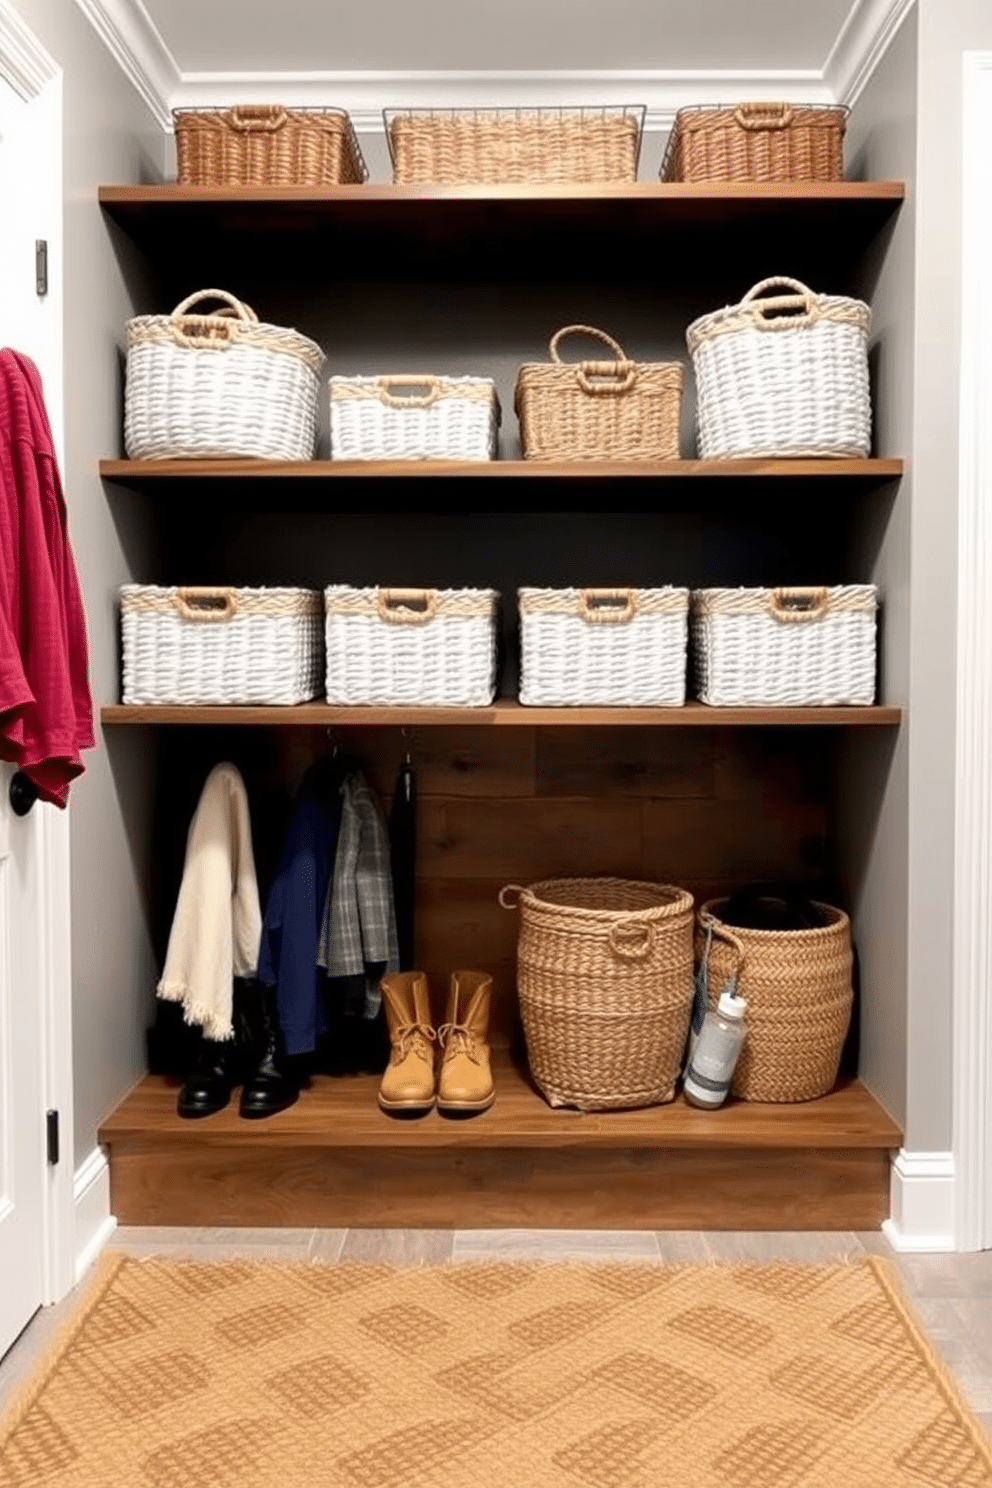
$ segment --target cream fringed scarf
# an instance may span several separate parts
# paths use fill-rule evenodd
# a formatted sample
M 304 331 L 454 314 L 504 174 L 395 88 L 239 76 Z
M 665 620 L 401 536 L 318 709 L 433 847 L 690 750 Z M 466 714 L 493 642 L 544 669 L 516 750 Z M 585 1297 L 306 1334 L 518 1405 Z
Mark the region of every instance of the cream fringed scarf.
M 201 1025 L 205 1037 L 216 1041 L 232 1038 L 232 977 L 252 977 L 257 967 L 261 930 L 261 916 L 253 856 L 248 801 L 243 779 L 233 764 L 217 764 L 206 781 L 189 830 L 183 876 L 170 935 L 164 971 L 156 992 L 163 999 L 183 1003 L 186 1023 Z

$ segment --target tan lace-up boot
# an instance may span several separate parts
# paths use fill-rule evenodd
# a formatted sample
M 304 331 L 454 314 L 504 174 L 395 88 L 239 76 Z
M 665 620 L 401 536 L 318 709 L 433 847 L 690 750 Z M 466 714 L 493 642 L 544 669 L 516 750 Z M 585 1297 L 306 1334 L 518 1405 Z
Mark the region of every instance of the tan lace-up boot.
M 487 1110 L 493 1103 L 495 1094 L 490 1064 L 490 1050 L 488 1040 L 492 977 L 477 971 L 452 972 L 445 1024 L 437 1032 L 442 1051 L 438 1082 L 437 1106 L 440 1112 L 470 1114 Z
M 401 1114 L 415 1114 L 430 1111 L 435 1101 L 434 1045 L 437 1036 L 432 1026 L 426 977 L 420 971 L 386 975 L 382 981 L 382 994 L 392 1049 L 390 1061 L 382 1077 L 378 1103 L 385 1112 Z

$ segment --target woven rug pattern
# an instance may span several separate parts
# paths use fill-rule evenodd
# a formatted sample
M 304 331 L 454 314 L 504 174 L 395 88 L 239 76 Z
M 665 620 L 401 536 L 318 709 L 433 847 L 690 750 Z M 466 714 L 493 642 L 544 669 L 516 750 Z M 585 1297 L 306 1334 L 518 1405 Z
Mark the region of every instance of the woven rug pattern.
M 74 1321 L 0 1426 L 0 1488 L 584 1488 L 655 1488 L 662 1484 L 762 1488 L 992 1488 L 992 1450 L 909 1314 L 885 1263 L 669 1266 L 632 1264 L 469 1263 L 415 1269 L 353 1264 L 209 1263 L 113 1259 L 105 1264 Z

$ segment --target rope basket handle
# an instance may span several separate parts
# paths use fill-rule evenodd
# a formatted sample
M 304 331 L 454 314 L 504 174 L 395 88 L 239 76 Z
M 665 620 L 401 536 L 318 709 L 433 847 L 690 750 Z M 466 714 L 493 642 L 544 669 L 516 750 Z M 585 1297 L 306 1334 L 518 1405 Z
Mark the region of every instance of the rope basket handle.
M 171 313 L 170 320 L 177 321 L 190 312 L 192 306 L 203 301 L 218 300 L 226 307 L 214 314 L 218 316 L 233 316 L 247 323 L 257 323 L 258 317 L 252 308 L 232 294 L 222 289 L 211 288 L 195 292 L 182 301 Z
M 515 910 L 519 908 L 520 898 L 525 891 L 523 886 L 515 884 L 507 884 L 499 892 L 497 898 L 501 907 L 507 910 Z M 518 897 L 513 902 L 509 902 L 506 896 L 515 893 Z
M 251 326 L 259 322 L 253 309 L 228 292 L 220 289 L 205 289 L 190 295 L 175 308 L 169 318 L 169 333 L 177 344 L 196 349 L 225 349 L 239 339 L 242 325 Z M 212 313 L 191 315 L 191 307 L 200 302 L 220 299 L 223 308 Z
M 438 601 L 436 591 L 421 589 L 378 589 L 376 598 L 377 610 L 380 618 L 390 624 L 425 624 L 433 620 L 437 613 Z
M 830 608 L 830 597 L 826 587 L 799 587 L 797 588 L 777 588 L 772 591 L 768 601 L 768 609 L 777 621 L 789 623 L 803 623 L 820 619 Z
M 236 593 L 230 588 L 184 587 L 178 589 L 173 599 L 176 609 L 184 619 L 198 623 L 205 622 L 211 623 L 228 621 L 237 613 L 238 605 Z
M 764 101 L 766 102 L 743 102 L 734 111 L 735 122 L 742 128 L 749 131 L 779 130 L 787 128 L 792 121 L 793 109 L 789 103 Z
M 631 621 L 637 612 L 637 596 L 633 589 L 607 589 L 587 588 L 580 591 L 580 614 L 583 619 L 593 624 L 622 624 Z
M 651 952 L 654 942 L 654 932 L 651 923 L 635 924 L 614 923 L 609 928 L 607 938 L 611 951 L 622 960 L 637 961 L 645 959 Z M 638 939 L 632 940 L 632 936 Z
M 775 276 L 759 282 L 750 289 L 741 302 L 741 307 L 749 307 L 755 325 L 762 329 L 777 329 L 784 325 L 811 324 L 819 315 L 816 294 L 800 281 L 787 276 Z M 763 297 L 768 290 L 783 286 L 793 290 L 792 294 Z M 794 312 L 784 316 L 769 312 Z
M 382 377 L 380 381 L 379 398 L 385 404 L 394 408 L 427 408 L 434 404 L 441 395 L 442 387 L 439 379 L 430 375 L 397 374 Z M 426 390 L 422 395 L 413 394 L 399 397 L 392 393 L 391 389 L 400 387 L 413 388 L 422 388 Z
M 625 394 L 632 389 L 637 379 L 637 365 L 627 358 L 620 344 L 605 332 L 587 325 L 572 325 L 561 328 L 549 342 L 549 351 L 555 365 L 571 365 L 577 383 L 582 392 L 590 396 L 616 396 Z M 564 364 L 558 350 L 561 340 L 571 334 L 589 335 L 602 341 L 614 354 L 615 361 L 584 360 L 576 364 Z
M 628 364 L 628 358 L 619 343 L 607 333 L 597 328 L 583 324 L 572 324 L 559 329 L 552 337 L 549 343 L 549 352 L 552 359 L 556 364 L 563 364 L 558 350 L 562 339 L 572 334 L 581 334 L 593 337 L 603 342 L 614 354 L 615 361 L 622 364 Z
M 710 913 L 700 913 L 700 924 L 710 935 L 723 941 L 736 954 L 737 963 L 734 975 L 739 980 L 745 961 L 745 951 L 744 946 L 740 939 L 736 936 Z
M 266 104 L 237 104 L 224 111 L 223 118 L 230 128 L 242 133 L 263 132 L 275 132 L 282 128 L 287 121 L 287 110 L 280 105 Z

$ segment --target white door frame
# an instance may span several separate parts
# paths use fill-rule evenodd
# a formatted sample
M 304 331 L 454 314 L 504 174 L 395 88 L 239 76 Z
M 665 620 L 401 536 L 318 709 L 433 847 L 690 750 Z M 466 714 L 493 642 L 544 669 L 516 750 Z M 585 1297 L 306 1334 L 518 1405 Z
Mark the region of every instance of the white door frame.
M 992 868 L 992 52 L 964 54 L 962 166 L 962 285 L 957 604 L 957 660 L 953 1009 L 955 1208 L 955 1245 L 958 1250 L 992 1249 Z
M 42 1237 L 44 1302 L 56 1302 L 70 1290 L 75 1280 L 73 1177 L 73 1120 L 70 901 L 70 850 L 68 813 L 38 802 L 33 809 L 43 815 L 39 835 L 39 880 L 44 886 L 41 909 L 43 1093 L 45 1108 L 59 1111 L 60 1161 L 47 1169 L 43 1191 Z M 57 90 L 60 140 L 62 71 L 7 0 L 0 0 L 0 76 L 28 103 L 48 89 Z M 57 241 L 49 241 L 50 294 L 58 297 L 55 309 L 59 331 L 58 386 L 49 391 L 48 404 L 57 451 L 63 450 L 62 409 L 62 233 L 60 220 Z M 60 158 L 59 200 L 62 195 Z

